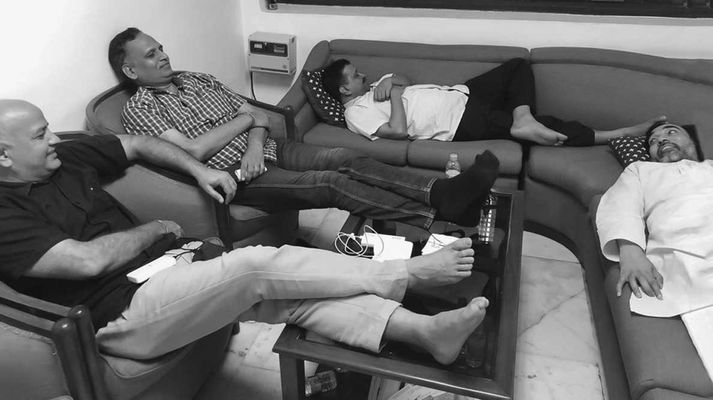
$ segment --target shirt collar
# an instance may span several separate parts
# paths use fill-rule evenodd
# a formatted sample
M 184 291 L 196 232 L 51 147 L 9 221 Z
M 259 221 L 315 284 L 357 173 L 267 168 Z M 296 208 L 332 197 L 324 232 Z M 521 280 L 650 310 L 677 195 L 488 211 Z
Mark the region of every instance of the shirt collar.
M 184 85 L 184 83 L 183 79 L 181 79 L 180 73 L 175 73 L 171 81 L 179 90 L 183 89 Z M 166 90 L 159 88 L 147 86 L 142 86 L 145 90 L 156 93 L 157 94 L 172 94 L 172 93 Z
M 28 195 L 33 184 L 34 183 L 22 182 L 10 182 L 0 181 L 0 189 L 5 189 L 19 192 L 25 195 Z
M 351 99 L 342 105 L 345 107 L 345 108 L 349 106 L 350 104 L 355 102 L 363 96 L 362 94 L 362 96 L 358 96 Z

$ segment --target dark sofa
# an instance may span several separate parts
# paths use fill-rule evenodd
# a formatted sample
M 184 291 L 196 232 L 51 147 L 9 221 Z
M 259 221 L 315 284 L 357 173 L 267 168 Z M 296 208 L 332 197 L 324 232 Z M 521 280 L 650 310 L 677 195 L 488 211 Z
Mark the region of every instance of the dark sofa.
M 321 122 L 308 103 L 299 79 L 279 103 L 279 107 L 289 107 L 295 114 L 295 139 L 309 143 L 360 149 L 382 161 L 431 174 L 441 174 L 449 152 L 456 152 L 466 168 L 477 154 L 488 148 L 501 160 L 501 175 L 495 186 L 525 190 L 526 228 L 562 243 L 574 253 L 582 265 L 602 358 L 604 376 L 610 399 L 694 399 L 713 398 L 713 384 L 706 373 L 680 318 L 661 319 L 631 315 L 628 306 L 628 290 L 619 299 L 613 293 L 619 266 L 605 260 L 601 255 L 592 219 L 602 193 L 614 182 L 623 169 L 607 145 L 579 148 L 528 146 L 505 140 L 459 143 L 397 141 L 382 139 L 373 142 L 340 128 Z M 535 75 L 538 113 L 579 120 L 597 129 L 609 129 L 638 123 L 658 115 L 666 115 L 671 121 L 696 124 L 705 156 L 713 151 L 713 61 L 670 59 L 628 52 L 586 48 L 537 48 L 531 50 L 513 47 L 469 45 L 435 45 L 355 40 L 321 41 L 313 48 L 304 65 L 304 70 L 318 70 L 334 59 L 347 57 L 373 80 L 388 72 L 401 72 L 417 83 L 457 84 L 510 58 L 522 57 L 530 60 Z

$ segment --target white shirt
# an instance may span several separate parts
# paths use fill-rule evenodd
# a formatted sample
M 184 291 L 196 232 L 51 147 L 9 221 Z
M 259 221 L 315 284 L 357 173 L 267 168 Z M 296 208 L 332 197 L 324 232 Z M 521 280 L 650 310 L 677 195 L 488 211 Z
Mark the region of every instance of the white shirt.
M 429 84 L 407 86 L 404 90 L 402 97 L 405 110 L 408 135 L 410 139 L 433 139 L 443 141 L 452 141 L 463 114 L 468 97 L 469 90 L 465 85 L 445 86 Z M 345 104 L 345 118 L 348 129 L 372 140 L 379 138 L 374 135 L 382 125 L 389 122 L 391 111 L 390 100 L 378 102 L 374 100 L 374 87 L 384 79 L 394 74 L 387 74 L 371 85 L 370 91 L 361 96 L 351 100 Z
M 701 162 L 683 160 L 675 163 L 635 162 L 626 168 L 616 182 L 602 197 L 596 216 L 596 223 L 602 251 L 605 257 L 615 262 L 619 262 L 619 250 L 616 239 L 625 239 L 640 246 L 664 278 L 663 294 L 664 302 L 647 296 L 640 300 L 631 297 L 632 310 L 646 315 L 669 316 L 713 304 L 713 161 L 708 160 Z

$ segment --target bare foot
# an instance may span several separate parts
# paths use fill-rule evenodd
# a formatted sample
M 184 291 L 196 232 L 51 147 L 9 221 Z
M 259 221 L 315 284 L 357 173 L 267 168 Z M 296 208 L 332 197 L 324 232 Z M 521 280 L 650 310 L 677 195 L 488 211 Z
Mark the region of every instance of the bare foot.
M 514 118 L 510 131 L 511 135 L 518 139 L 531 141 L 543 145 L 561 145 L 567 138 L 567 136 L 548 128 L 538 121 L 529 113 L 519 115 Z
M 425 328 L 420 331 L 423 335 L 421 345 L 425 350 L 429 351 L 436 361 L 442 364 L 449 364 L 456 360 L 464 343 L 471 334 L 481 324 L 486 312 L 486 308 L 489 304 L 488 300 L 483 297 L 479 297 L 472 300 L 469 304 L 462 308 L 456 310 L 446 311 L 435 315 L 429 318 Z
M 471 275 L 474 259 L 474 252 L 471 247 L 472 243 L 471 238 L 461 238 L 439 250 L 433 253 L 416 257 L 407 261 L 406 267 L 409 275 L 408 280 L 408 288 L 411 290 L 445 285 L 455 283 Z

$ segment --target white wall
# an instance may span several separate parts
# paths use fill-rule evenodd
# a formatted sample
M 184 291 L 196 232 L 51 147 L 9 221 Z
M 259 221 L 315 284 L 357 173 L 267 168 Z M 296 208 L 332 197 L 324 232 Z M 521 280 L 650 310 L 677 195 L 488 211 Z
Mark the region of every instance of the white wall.
M 247 0 L 242 3 L 242 25 L 245 38 L 254 31 L 266 31 L 295 34 L 297 38 L 299 68 L 315 42 L 337 38 L 350 38 L 447 44 L 487 44 L 520 46 L 530 48 L 545 46 L 571 46 L 596 47 L 632 51 L 677 58 L 713 58 L 713 19 L 677 19 L 673 18 L 581 16 L 559 14 L 397 9 L 300 6 L 281 6 L 279 11 L 265 11 L 262 0 Z M 291 82 L 287 79 L 260 73 L 255 76 L 255 91 L 258 99 L 273 103 L 279 101 Z
M 90 99 L 117 82 L 110 69 L 107 59 L 108 42 L 117 33 L 130 26 L 137 26 L 163 43 L 175 69 L 199 70 L 212 73 L 228 84 L 242 90 L 247 82 L 235 67 L 244 63 L 244 42 L 239 24 L 240 0 L 0 0 L 0 51 L 3 61 L 0 65 L 0 98 L 22 98 L 34 103 L 43 109 L 52 129 L 56 131 L 84 128 L 84 108 Z
M 171 55 L 174 68 L 209 72 L 245 95 L 251 91 L 244 44 L 247 36 L 255 30 L 297 34 L 298 68 L 315 43 L 323 39 L 351 38 L 438 43 L 474 43 L 532 47 L 557 45 L 598 47 L 627 50 L 672 57 L 713 59 L 713 20 L 576 16 L 552 14 L 384 9 L 357 9 L 341 7 L 282 7 L 277 13 L 263 10 L 264 0 L 0 0 L 0 53 L 4 59 L 0 66 L 0 98 L 23 98 L 35 103 L 43 109 L 54 131 L 84 128 L 84 107 L 93 96 L 117 83 L 106 60 L 107 42 L 118 32 L 129 26 L 136 26 L 157 38 Z M 255 73 L 255 92 L 259 100 L 276 103 L 290 86 L 293 77 Z

